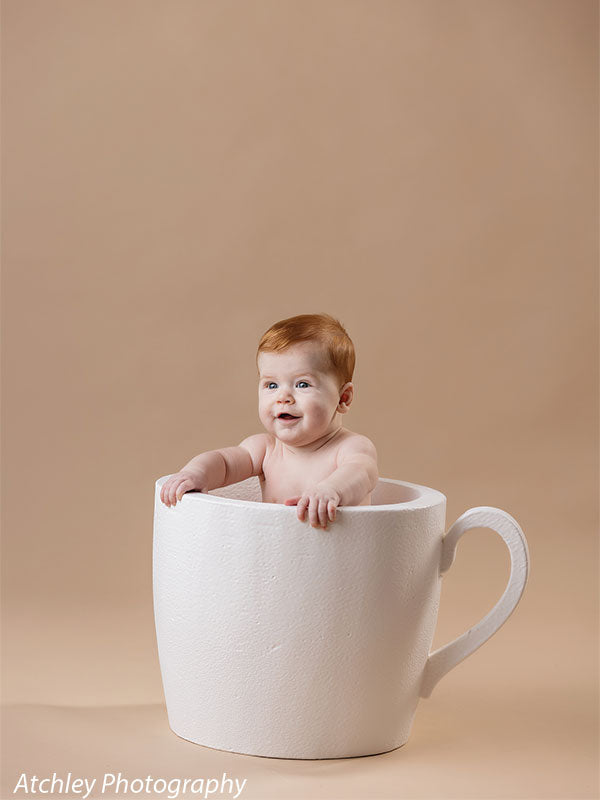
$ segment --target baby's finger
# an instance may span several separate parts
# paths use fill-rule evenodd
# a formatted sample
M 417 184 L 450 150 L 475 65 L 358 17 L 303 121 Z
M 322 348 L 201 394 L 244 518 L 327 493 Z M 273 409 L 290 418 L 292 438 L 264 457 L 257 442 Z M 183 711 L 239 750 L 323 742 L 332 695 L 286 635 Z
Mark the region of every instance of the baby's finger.
M 320 523 L 324 530 L 328 529 L 327 528 L 327 500 L 319 500 L 318 513 Z
M 303 495 L 298 503 L 297 508 L 297 515 L 299 520 L 303 522 L 305 518 L 306 510 L 309 503 L 309 497 Z
M 160 494 L 160 498 L 163 503 L 165 502 L 165 491 L 168 481 L 167 479 L 161 488 Z
M 193 481 L 189 478 L 182 481 L 179 485 L 176 491 L 176 499 L 181 501 L 183 494 L 193 488 Z
M 315 528 L 319 526 L 318 521 L 318 502 L 316 498 L 311 497 L 308 512 L 311 526 Z
M 328 504 L 328 512 L 329 518 L 332 522 L 335 521 L 336 515 L 336 506 L 335 502 L 336 501 L 330 500 Z
M 175 479 L 169 490 L 169 494 L 168 494 L 171 505 L 176 505 L 177 499 L 177 491 L 182 482 L 186 479 L 179 478 Z
M 161 499 L 164 504 L 168 506 L 168 492 L 171 484 L 174 478 L 169 478 L 162 487 L 161 492 Z

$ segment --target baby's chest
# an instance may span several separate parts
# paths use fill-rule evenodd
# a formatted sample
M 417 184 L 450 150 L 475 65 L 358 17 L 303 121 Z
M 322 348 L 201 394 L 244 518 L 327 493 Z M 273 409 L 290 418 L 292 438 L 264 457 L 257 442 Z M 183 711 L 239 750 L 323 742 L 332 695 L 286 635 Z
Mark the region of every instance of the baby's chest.
M 263 468 L 264 480 L 262 484 L 263 502 L 283 503 L 287 499 L 301 494 L 329 476 L 335 471 L 336 466 L 335 453 L 295 461 L 283 458 L 274 452 L 264 461 Z

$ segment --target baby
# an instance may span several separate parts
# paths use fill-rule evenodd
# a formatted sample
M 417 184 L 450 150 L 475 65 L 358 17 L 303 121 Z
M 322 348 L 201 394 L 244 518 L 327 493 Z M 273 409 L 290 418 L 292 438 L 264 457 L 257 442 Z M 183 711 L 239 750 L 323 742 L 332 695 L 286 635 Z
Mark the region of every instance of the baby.
M 276 323 L 262 337 L 257 350 L 259 417 L 267 432 L 248 436 L 238 446 L 205 452 L 195 457 L 166 481 L 161 490 L 160 499 L 168 506 L 175 505 L 185 492 L 194 490 L 204 492 L 242 481 L 252 476 L 259 476 L 263 502 L 297 505 L 298 520 L 305 521 L 307 511 L 311 527 L 326 529 L 328 520 L 334 522 L 337 506 L 368 505 L 378 480 L 377 454 L 374 445 L 367 437 L 344 429 L 341 416 L 346 414 L 353 398 L 354 345 L 340 322 L 326 314 L 307 314 L 289 318 Z

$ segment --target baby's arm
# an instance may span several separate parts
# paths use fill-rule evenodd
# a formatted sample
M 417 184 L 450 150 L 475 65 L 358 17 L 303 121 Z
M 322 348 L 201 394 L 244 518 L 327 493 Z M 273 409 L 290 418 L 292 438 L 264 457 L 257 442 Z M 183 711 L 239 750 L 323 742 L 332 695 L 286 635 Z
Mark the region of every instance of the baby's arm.
M 184 493 L 195 490 L 205 492 L 241 481 L 261 473 L 268 439 L 267 434 L 256 434 L 245 439 L 236 447 L 228 447 L 203 453 L 193 458 L 177 473 L 171 476 L 161 488 L 161 501 L 168 506 L 175 505 Z
M 359 434 L 343 442 L 338 451 L 337 458 L 337 468 L 331 475 L 318 483 L 313 491 L 306 492 L 302 496 L 286 500 L 286 505 L 297 504 L 297 516 L 303 522 L 308 509 L 309 521 L 313 527 L 327 527 L 327 519 L 334 522 L 336 514 L 336 509 L 339 505 L 344 506 L 358 505 L 376 487 L 378 480 L 377 454 L 374 444 L 366 437 Z

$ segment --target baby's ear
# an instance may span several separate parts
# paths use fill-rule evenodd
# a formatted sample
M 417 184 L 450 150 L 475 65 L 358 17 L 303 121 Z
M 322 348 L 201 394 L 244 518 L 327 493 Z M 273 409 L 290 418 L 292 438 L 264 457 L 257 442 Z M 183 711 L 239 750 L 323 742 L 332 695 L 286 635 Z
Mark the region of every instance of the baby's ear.
M 340 398 L 338 406 L 338 412 L 342 413 L 346 413 L 353 400 L 354 387 L 352 382 L 347 382 L 342 388 L 340 392 Z

